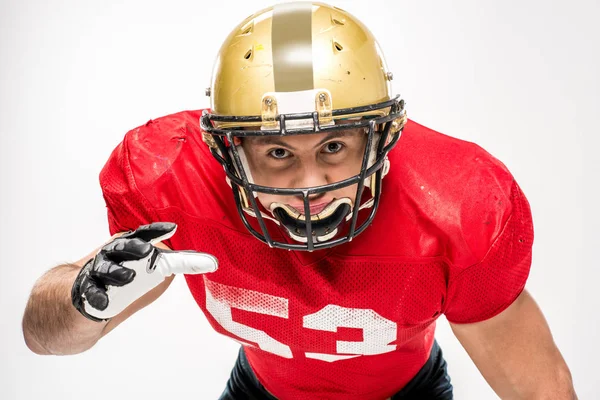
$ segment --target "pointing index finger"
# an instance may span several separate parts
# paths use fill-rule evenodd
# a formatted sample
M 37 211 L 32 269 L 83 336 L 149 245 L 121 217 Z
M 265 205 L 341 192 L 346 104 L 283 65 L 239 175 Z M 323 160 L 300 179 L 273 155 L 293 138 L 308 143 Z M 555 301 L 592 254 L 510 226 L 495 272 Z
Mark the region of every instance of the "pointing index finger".
M 210 254 L 192 251 L 170 251 L 157 249 L 159 253 L 155 263 L 156 269 L 160 274 L 166 277 L 175 274 L 199 274 L 213 272 L 218 269 L 218 262 L 217 258 Z

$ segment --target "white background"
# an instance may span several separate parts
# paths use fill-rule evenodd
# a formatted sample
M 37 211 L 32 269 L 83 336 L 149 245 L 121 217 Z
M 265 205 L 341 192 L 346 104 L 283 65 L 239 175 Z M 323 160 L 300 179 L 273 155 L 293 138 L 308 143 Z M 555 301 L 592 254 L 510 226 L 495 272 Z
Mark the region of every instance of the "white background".
M 2 1 L 0 11 L 0 299 L 2 322 L 0 346 L 0 399 L 71 399 L 216 399 L 223 389 L 237 352 L 237 344 L 212 332 L 180 276 L 161 299 L 133 317 L 83 355 L 63 357 L 34 356 L 24 345 L 20 326 L 24 306 L 33 283 L 46 269 L 67 261 L 75 261 L 108 238 L 105 210 L 98 182 L 98 171 L 126 131 L 164 114 L 208 106 L 203 90 L 209 83 L 213 60 L 222 40 L 237 23 L 256 10 L 272 4 L 268 1 L 74 1 Z M 394 76 L 394 89 L 406 98 L 410 118 L 439 131 L 480 144 L 509 167 L 531 202 L 535 226 L 533 269 L 527 286 L 547 317 L 557 343 L 571 369 L 580 399 L 598 398 L 598 292 L 600 235 L 598 137 L 600 49 L 600 4 L 596 1 L 397 1 L 337 1 L 336 4 L 362 19 L 380 41 Z M 457 399 L 492 399 L 496 398 L 441 318 L 437 335 L 448 361 Z

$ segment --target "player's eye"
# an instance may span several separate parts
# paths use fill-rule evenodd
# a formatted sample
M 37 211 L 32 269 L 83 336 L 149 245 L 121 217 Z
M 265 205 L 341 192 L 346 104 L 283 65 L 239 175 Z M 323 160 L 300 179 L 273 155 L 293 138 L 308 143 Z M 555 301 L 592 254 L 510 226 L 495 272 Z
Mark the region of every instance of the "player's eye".
M 289 151 L 283 148 L 278 148 L 271 150 L 269 153 L 270 156 L 276 159 L 283 159 L 288 158 L 291 154 Z
M 337 153 L 343 149 L 344 145 L 343 143 L 339 142 L 329 142 L 324 146 L 323 151 L 324 152 L 329 154 L 333 154 Z

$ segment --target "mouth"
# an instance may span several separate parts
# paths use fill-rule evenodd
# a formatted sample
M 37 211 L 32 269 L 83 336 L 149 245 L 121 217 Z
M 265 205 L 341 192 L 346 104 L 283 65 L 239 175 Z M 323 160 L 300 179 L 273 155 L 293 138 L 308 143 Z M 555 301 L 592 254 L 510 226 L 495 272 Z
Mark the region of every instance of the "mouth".
M 322 211 L 330 204 L 334 201 L 336 200 L 334 198 L 332 201 L 319 203 L 317 204 L 310 204 L 310 214 L 313 215 L 319 214 Z M 304 204 L 298 203 L 300 204 L 288 204 L 288 207 L 289 206 L 297 211 L 297 213 L 303 215 L 304 213 Z

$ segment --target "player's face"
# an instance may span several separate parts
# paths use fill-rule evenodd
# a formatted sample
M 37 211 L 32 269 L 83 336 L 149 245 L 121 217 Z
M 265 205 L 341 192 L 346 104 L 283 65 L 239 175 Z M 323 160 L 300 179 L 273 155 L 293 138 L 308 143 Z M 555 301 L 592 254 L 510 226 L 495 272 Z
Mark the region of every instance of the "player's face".
M 282 137 L 278 136 L 252 137 L 246 138 L 242 143 L 255 183 L 264 186 L 284 188 L 304 188 L 320 186 L 341 181 L 359 174 L 367 139 L 364 128 L 358 128 L 326 133 L 320 133 Z M 332 191 L 310 196 L 311 214 L 316 214 L 335 199 L 348 198 L 354 202 L 356 194 L 357 184 Z M 303 201 L 302 196 L 284 196 L 260 193 L 257 198 L 267 210 L 273 202 L 287 204 L 304 214 Z

